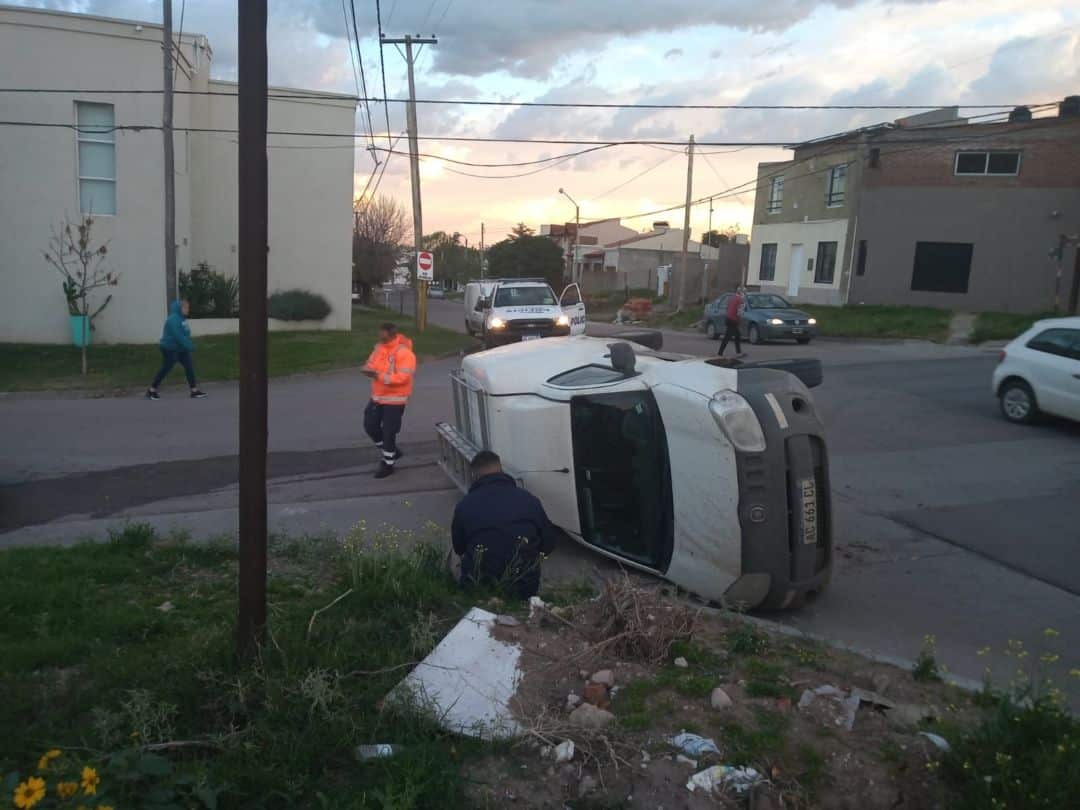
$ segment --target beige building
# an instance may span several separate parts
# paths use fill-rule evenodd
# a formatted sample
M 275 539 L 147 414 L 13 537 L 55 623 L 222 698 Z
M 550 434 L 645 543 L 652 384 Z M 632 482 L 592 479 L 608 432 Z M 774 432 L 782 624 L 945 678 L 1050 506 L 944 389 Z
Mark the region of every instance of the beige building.
M 164 260 L 162 105 L 162 33 L 160 25 L 0 6 L 0 75 L 5 86 L 73 91 L 144 89 L 151 93 L 87 92 L 0 94 L 0 119 L 46 126 L 0 126 L 0 341 L 62 343 L 71 340 L 60 276 L 41 257 L 54 227 L 88 212 L 96 216 L 95 236 L 109 243 L 109 266 L 121 275 L 112 302 L 96 322 L 95 342 L 153 343 L 159 337 L 167 300 Z M 269 141 L 269 290 L 304 289 L 323 295 L 333 310 L 319 328 L 348 329 L 351 323 L 351 247 L 353 152 L 345 138 L 271 134 Z M 202 262 L 229 276 L 237 274 L 237 164 L 235 84 L 211 79 L 213 52 L 205 36 L 185 32 L 176 49 L 175 150 L 176 248 L 178 270 L 187 270 Z M 316 91 L 271 91 L 295 97 L 269 99 L 269 130 L 290 133 L 352 133 L 356 102 Z M 229 330 L 230 325 L 194 323 L 194 332 Z
M 793 146 L 794 160 L 759 165 L 748 283 L 806 303 L 907 305 L 971 311 L 1041 312 L 1057 308 L 1074 313 L 1080 306 L 1080 258 L 1071 238 L 1080 222 L 1080 96 L 1070 96 L 1036 118 L 1028 108 L 1016 107 L 1003 121 L 963 120 L 956 108 L 945 108 Z

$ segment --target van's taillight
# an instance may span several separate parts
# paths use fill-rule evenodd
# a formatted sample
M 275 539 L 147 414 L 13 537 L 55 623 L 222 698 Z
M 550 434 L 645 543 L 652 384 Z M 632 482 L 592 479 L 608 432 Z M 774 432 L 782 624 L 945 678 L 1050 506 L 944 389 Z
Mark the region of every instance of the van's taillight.
M 998 360 L 999 364 L 1005 361 L 1007 357 L 1007 353 L 1005 350 L 1001 350 L 998 356 Z

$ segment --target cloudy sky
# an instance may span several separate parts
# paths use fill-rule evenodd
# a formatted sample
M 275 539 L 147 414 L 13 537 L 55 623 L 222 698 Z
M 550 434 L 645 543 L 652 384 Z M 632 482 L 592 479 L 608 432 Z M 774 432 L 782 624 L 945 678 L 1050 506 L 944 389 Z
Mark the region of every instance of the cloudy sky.
M 383 29 L 389 36 L 436 33 L 439 45 L 425 48 L 416 65 L 420 98 L 684 104 L 1010 104 L 1052 101 L 1080 90 L 1080 5 L 1068 0 L 673 0 L 382 0 Z M 581 203 L 583 219 L 630 215 L 681 202 L 685 193 L 686 158 L 673 147 L 623 146 L 568 160 L 527 176 L 505 177 L 531 168 L 471 168 L 429 159 L 422 165 L 425 230 L 459 231 L 475 242 L 483 220 L 491 243 L 519 219 L 534 226 L 573 218 L 573 207 L 556 192 L 562 186 Z M 420 134 L 607 141 L 639 138 L 673 140 L 790 142 L 896 117 L 898 112 L 597 110 L 423 105 L 418 113 Z M 270 0 L 270 81 L 277 85 L 349 92 L 356 89 L 342 0 Z M 214 52 L 214 76 L 236 78 L 236 3 L 217 0 L 175 0 L 174 24 L 178 25 L 183 4 L 184 29 L 207 34 Z M 694 197 L 718 193 L 754 178 L 758 161 L 783 159 L 788 153 L 774 148 L 703 148 L 695 166 Z M 420 151 L 476 163 L 526 162 L 582 148 L 556 145 L 426 142 Z M 161 0 L 22 0 L 24 4 L 150 21 L 161 20 Z M 355 0 L 362 56 L 371 95 L 382 95 L 374 0 Z M 750 230 L 752 190 L 716 201 L 713 224 Z M 407 160 L 399 156 L 390 161 L 378 192 L 409 203 Z M 389 97 L 407 95 L 403 58 L 390 46 L 384 52 Z M 365 150 L 367 124 L 362 110 L 357 118 L 356 189 L 366 185 L 374 164 Z M 375 137 L 385 146 L 387 130 L 383 105 L 371 105 Z M 404 129 L 403 104 L 390 104 L 390 131 L 395 134 Z M 694 232 L 705 230 L 708 205 L 693 210 Z M 627 224 L 644 230 L 651 218 L 628 219 Z M 454 170 L 502 177 L 466 177 Z M 666 216 L 681 223 L 681 211 Z

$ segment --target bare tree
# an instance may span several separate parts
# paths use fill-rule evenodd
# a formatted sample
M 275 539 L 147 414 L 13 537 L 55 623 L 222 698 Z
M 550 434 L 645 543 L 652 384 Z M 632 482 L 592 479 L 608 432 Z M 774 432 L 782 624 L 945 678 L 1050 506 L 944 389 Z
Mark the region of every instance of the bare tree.
M 60 231 L 54 229 L 47 248 L 43 253 L 45 260 L 63 276 L 63 288 L 70 316 L 82 317 L 81 362 L 83 376 L 87 374 L 87 345 L 94 321 L 112 300 L 112 294 L 108 295 L 95 310 L 90 298 L 98 289 L 118 286 L 119 275 L 106 269 L 105 263 L 108 251 L 106 243 L 94 247 L 92 234 L 93 218 L 87 214 L 75 227 L 66 218 Z
M 372 289 L 390 278 L 401 257 L 411 233 L 408 214 L 405 208 L 393 198 L 380 196 L 370 200 L 357 200 L 354 205 L 353 254 L 353 280 L 359 291 L 363 302 L 370 303 Z

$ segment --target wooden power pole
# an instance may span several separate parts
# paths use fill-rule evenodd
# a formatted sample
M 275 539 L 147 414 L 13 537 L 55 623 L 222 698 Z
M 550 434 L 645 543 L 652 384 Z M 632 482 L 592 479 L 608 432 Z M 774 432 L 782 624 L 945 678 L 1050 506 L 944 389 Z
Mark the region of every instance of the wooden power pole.
M 681 311 L 685 304 L 686 280 L 688 269 L 688 245 L 690 233 L 690 218 L 692 194 L 693 176 L 694 137 L 692 133 L 689 137 L 686 194 L 680 270 L 679 289 L 677 309 Z
M 437 44 L 437 37 L 406 36 L 399 38 L 381 37 L 381 44 L 404 44 L 408 78 L 409 98 L 407 109 L 407 122 L 409 142 L 415 256 L 411 272 L 416 294 L 416 322 L 418 331 L 424 331 L 426 327 L 427 293 L 427 282 L 417 279 L 417 258 L 422 249 L 422 207 L 419 165 L 418 140 L 414 70 L 415 58 L 419 52 L 414 53 L 412 45 Z
M 162 129 L 164 156 L 164 251 L 166 283 L 165 309 L 166 313 L 178 294 L 176 262 L 174 141 L 173 126 L 173 65 L 174 61 L 171 0 L 163 0 L 163 116 Z
M 267 87 L 267 0 L 242 0 L 238 4 L 238 172 L 239 191 L 238 246 L 240 297 L 239 372 L 239 591 L 237 649 L 241 657 L 254 652 L 266 626 L 267 503 L 266 482 L 266 460 L 268 425 L 267 386 L 267 282 L 268 236 Z

